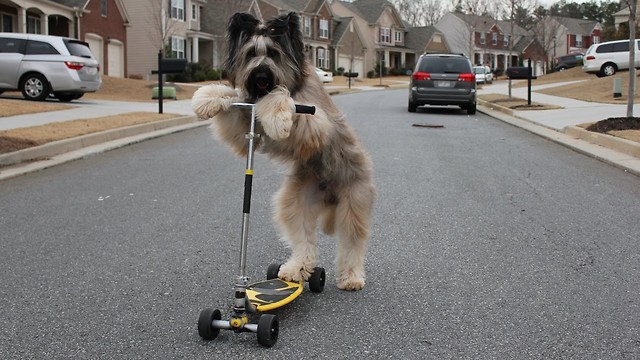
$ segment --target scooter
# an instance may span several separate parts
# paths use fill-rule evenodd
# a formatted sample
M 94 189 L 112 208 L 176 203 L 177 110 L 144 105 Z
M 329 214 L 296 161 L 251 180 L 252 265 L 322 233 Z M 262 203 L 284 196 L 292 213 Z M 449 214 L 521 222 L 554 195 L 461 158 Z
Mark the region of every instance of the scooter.
M 279 321 L 275 314 L 265 313 L 290 303 L 302 293 L 304 288 L 303 282 L 290 282 L 278 278 L 278 274 L 281 264 L 275 263 L 270 264 L 267 270 L 266 280 L 250 283 L 250 278 L 246 274 L 246 258 L 247 254 L 249 222 L 255 146 L 255 139 L 261 135 L 255 132 L 256 117 L 255 110 L 255 104 L 247 103 L 233 103 L 232 107 L 240 109 L 249 109 L 251 113 L 250 127 L 249 132 L 246 136 L 248 140 L 248 148 L 245 173 L 243 211 L 240 251 L 239 275 L 235 278 L 233 308 L 230 320 L 223 320 L 219 309 L 207 308 L 201 311 L 198 321 L 198 334 L 205 340 L 214 340 L 219 334 L 220 330 L 231 330 L 237 333 L 248 332 L 256 333 L 259 344 L 266 347 L 271 347 L 276 344 L 279 332 Z M 310 292 L 319 293 L 323 291 L 325 282 L 325 270 L 321 267 L 316 267 L 308 280 Z M 315 114 L 315 106 L 296 105 L 296 113 Z M 257 323 L 249 321 L 249 314 L 260 314 Z

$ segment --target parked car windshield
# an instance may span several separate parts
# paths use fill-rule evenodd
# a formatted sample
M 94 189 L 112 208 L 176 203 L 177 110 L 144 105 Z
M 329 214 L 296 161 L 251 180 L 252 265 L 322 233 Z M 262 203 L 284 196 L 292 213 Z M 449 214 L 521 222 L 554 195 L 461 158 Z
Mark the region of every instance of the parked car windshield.
M 420 63 L 418 71 L 422 72 L 435 73 L 470 73 L 471 69 L 470 70 L 469 62 L 465 59 L 450 57 L 426 57 Z
M 483 67 L 474 67 L 473 69 L 475 74 L 485 74 L 485 68 Z
M 76 56 L 88 58 L 93 58 L 91 51 L 89 48 L 88 44 L 83 42 L 70 40 L 66 40 L 65 42 L 68 49 L 71 55 Z

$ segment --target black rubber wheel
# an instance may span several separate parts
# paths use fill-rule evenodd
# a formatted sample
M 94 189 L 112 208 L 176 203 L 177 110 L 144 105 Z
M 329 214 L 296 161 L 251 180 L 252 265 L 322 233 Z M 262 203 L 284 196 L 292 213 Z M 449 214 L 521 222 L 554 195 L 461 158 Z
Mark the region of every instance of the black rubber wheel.
M 603 74 L 605 76 L 611 76 L 613 75 L 617 72 L 617 68 L 615 64 L 611 63 L 605 63 L 601 68 L 601 74 Z
M 309 279 L 309 289 L 315 293 L 319 293 L 323 291 L 326 277 L 324 268 L 320 267 L 315 267 L 314 270 Z
M 259 319 L 258 323 L 257 334 L 258 343 L 263 346 L 268 347 L 273 347 L 277 341 L 278 337 L 279 329 L 279 322 L 276 315 L 270 314 L 262 314 Z
M 409 101 L 408 104 L 408 112 L 415 113 L 417 110 L 417 104 L 416 104 L 413 102 Z
M 472 115 L 476 114 L 476 104 L 474 103 L 475 104 L 471 104 L 466 108 L 467 112 L 468 115 Z
M 267 271 L 266 278 L 267 280 L 276 279 L 278 278 L 278 275 L 281 265 L 280 263 L 271 263 L 268 268 Z
M 35 73 L 25 75 L 20 84 L 20 89 L 24 97 L 29 100 L 44 101 L 49 95 L 49 85 L 47 79 L 43 75 Z
M 219 310 L 215 309 L 207 308 L 201 311 L 198 322 L 198 333 L 202 339 L 207 340 L 213 340 L 219 335 L 220 329 L 212 327 L 213 320 L 221 320 L 221 314 Z

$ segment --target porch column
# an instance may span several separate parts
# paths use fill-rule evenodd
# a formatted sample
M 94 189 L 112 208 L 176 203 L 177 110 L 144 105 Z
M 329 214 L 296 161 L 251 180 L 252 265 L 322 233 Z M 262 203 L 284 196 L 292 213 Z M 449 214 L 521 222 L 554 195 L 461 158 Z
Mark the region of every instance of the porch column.
M 27 21 L 26 10 L 25 8 L 21 8 L 19 9 L 18 10 L 18 22 L 17 31 L 21 33 L 27 33 Z
M 49 18 L 47 14 L 43 14 L 41 17 L 42 28 L 41 30 L 43 35 L 49 35 L 49 31 L 48 18 Z
M 406 54 L 403 50 L 403 52 L 401 52 L 401 64 L 399 64 L 399 67 L 404 67 L 406 64 Z
M 196 36 L 195 35 L 192 39 L 191 43 L 192 49 L 192 57 L 191 62 L 199 62 L 199 38 Z

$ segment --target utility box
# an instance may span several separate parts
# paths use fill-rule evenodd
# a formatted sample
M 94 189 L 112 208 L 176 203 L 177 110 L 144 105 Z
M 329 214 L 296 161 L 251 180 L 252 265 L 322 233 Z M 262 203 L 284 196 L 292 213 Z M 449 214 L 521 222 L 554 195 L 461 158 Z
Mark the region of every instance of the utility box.
M 176 91 L 175 87 L 171 87 L 163 86 L 163 98 L 166 99 L 171 99 L 176 100 L 177 98 Z M 159 98 L 159 87 L 153 87 L 152 90 L 152 99 L 155 99 L 154 100 Z
M 615 98 L 622 97 L 622 79 L 620 78 L 614 78 L 613 81 L 613 97 Z

